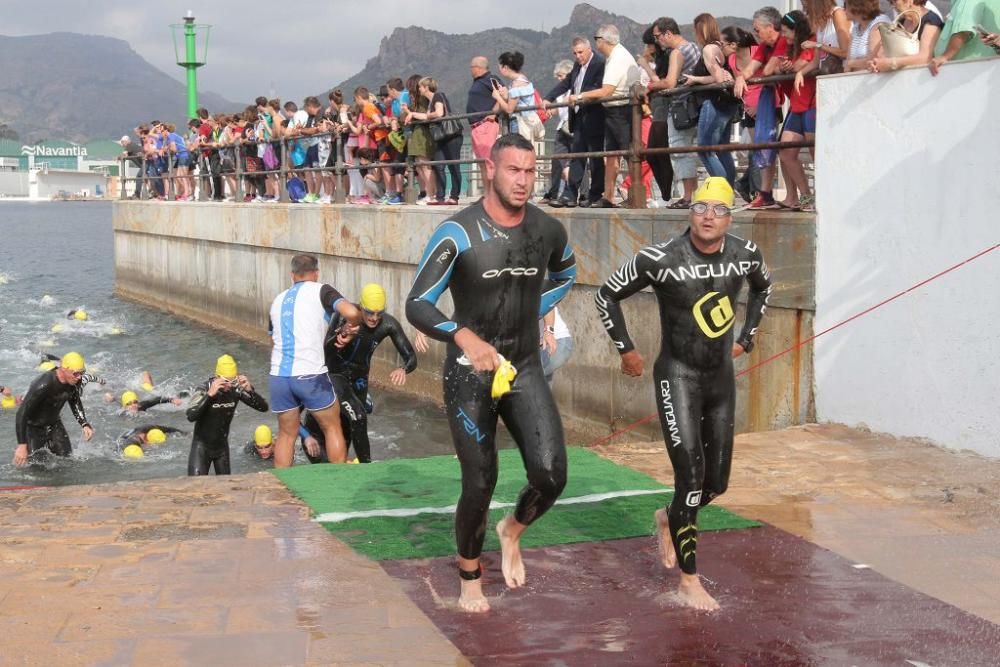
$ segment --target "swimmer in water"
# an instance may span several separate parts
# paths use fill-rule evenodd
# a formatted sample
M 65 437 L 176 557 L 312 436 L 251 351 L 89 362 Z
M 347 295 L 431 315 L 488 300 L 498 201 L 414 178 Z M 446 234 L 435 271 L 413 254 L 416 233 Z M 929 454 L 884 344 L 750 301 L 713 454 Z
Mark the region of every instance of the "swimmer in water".
M 268 460 L 273 457 L 274 449 L 274 442 L 273 433 L 270 427 L 262 424 L 255 429 L 254 436 L 244 447 L 244 453 L 262 460 Z
M 650 286 L 659 304 L 661 327 L 661 350 L 653 368 L 655 396 L 667 451 L 674 472 L 675 490 L 670 506 L 655 513 L 662 565 L 670 569 L 679 563 L 681 571 L 678 595 L 684 604 L 703 611 L 714 611 L 720 607 L 704 588 L 697 574 L 697 512 L 726 491 L 730 474 L 734 434 L 735 390 L 733 359 L 750 352 L 771 291 L 770 275 L 759 248 L 752 242 L 726 233 L 732 221 L 733 189 L 723 177 L 709 177 L 695 193 L 689 216 L 689 230 L 669 241 L 644 248 L 608 279 L 595 296 L 598 313 L 620 356 L 622 373 L 638 378 L 643 372 L 643 360 L 629 336 L 620 302 Z M 734 343 L 735 304 L 745 281 L 749 285 L 745 321 Z
M 165 443 L 168 434 L 185 434 L 183 430 L 163 425 L 144 425 L 132 429 L 121 436 L 118 441 L 118 449 L 123 452 L 129 446 L 138 446 L 141 450 L 145 450 L 149 445 L 159 445 Z
M 241 401 L 255 410 L 262 412 L 268 411 L 268 402 L 256 392 L 246 376 L 239 374 L 236 362 L 229 354 L 218 358 L 214 376 L 197 390 L 187 411 L 187 419 L 195 424 L 188 464 L 188 476 L 207 475 L 211 466 L 217 475 L 230 475 L 229 429 L 237 406 Z
M 467 612 L 485 612 L 491 608 L 482 590 L 480 558 L 498 471 L 495 437 L 498 416 L 502 417 L 522 454 L 528 481 L 520 493 L 515 511 L 496 526 L 502 549 L 502 572 L 509 588 L 523 587 L 526 578 L 518 541 L 526 528 L 551 508 L 565 486 L 567 461 L 561 418 L 541 368 L 537 323 L 568 293 L 576 277 L 576 261 L 565 229 L 559 221 L 527 202 L 537 173 L 534 146 L 517 133 L 498 138 L 484 167 L 489 185 L 482 200 L 450 216 L 434 232 L 424 252 L 406 306 L 407 319 L 421 332 L 448 345 L 443 372 L 444 400 L 462 476 L 462 489 L 455 516 L 459 575 L 461 579 L 460 608 Z M 449 317 L 437 308 L 437 301 L 450 289 L 455 313 Z M 504 394 L 498 380 L 510 380 L 511 363 L 517 372 L 512 390 Z
M 176 406 L 183 406 L 183 399 L 179 397 L 169 397 L 153 396 L 147 399 L 139 400 L 138 396 L 134 391 L 128 390 L 122 393 L 120 401 L 122 408 L 119 414 L 133 416 L 146 411 L 155 406 L 165 404 L 172 404 Z M 113 402 L 115 397 L 111 394 L 105 394 L 105 400 L 108 402 Z
M 82 309 L 75 309 L 67 312 L 66 318 L 69 319 L 79 321 L 87 321 L 89 317 L 86 311 Z
M 43 373 L 32 382 L 16 414 L 16 430 L 17 442 L 13 462 L 17 466 L 24 466 L 31 455 L 42 450 L 47 450 L 56 456 L 67 457 L 72 453 L 72 446 L 67 432 L 60 418 L 61 409 L 68 403 L 73 414 L 83 431 L 84 440 L 89 441 L 95 432 L 87 419 L 82 402 L 80 381 L 85 373 L 85 362 L 82 356 L 74 351 L 61 358 L 59 367 Z

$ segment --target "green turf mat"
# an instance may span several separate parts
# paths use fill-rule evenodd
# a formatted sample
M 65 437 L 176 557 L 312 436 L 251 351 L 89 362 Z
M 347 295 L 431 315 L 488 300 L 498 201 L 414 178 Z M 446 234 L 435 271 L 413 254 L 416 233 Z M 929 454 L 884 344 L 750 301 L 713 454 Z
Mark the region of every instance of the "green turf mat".
M 420 459 L 398 459 L 367 465 L 332 466 L 318 465 L 275 470 L 274 474 L 311 508 L 314 514 L 450 506 L 456 504 L 460 490 L 460 466 L 453 455 Z M 654 511 L 667 503 L 672 495 L 660 483 L 628 467 L 618 465 L 584 448 L 567 448 L 569 475 L 562 499 L 622 491 L 663 490 L 656 494 L 610 498 L 600 501 L 556 506 L 525 533 L 522 544 L 531 547 L 652 535 Z M 453 513 L 438 514 L 425 513 L 406 517 L 364 517 L 323 524 L 326 528 L 361 554 L 377 560 L 446 556 L 454 553 Z M 518 450 L 500 451 L 500 473 L 493 501 L 514 503 L 526 479 Z M 699 528 L 703 531 L 744 528 L 760 525 L 711 505 L 699 512 Z M 499 549 L 494 531 L 488 530 L 485 550 Z M 492 509 L 489 525 L 493 526 L 509 509 Z

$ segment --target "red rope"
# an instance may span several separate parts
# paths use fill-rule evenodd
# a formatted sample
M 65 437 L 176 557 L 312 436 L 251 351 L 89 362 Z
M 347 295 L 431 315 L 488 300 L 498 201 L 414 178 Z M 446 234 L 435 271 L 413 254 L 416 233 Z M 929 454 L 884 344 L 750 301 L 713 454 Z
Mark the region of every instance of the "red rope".
M 19 491 L 36 489 L 43 488 L 38 486 L 24 485 L 19 486 L 12 486 L 0 487 L 0 492 L 4 492 Z
M 811 343 L 821 336 L 831 332 L 887 304 L 983 256 L 1000 248 L 1000 244 L 995 244 L 958 263 L 923 280 L 902 291 L 871 306 L 832 326 L 827 328 L 784 350 L 738 373 L 735 377 L 740 377 L 753 371 L 783 356 L 799 349 Z M 592 447 L 604 444 L 615 438 L 651 421 L 658 416 L 656 412 L 621 429 L 590 443 L 586 447 Z

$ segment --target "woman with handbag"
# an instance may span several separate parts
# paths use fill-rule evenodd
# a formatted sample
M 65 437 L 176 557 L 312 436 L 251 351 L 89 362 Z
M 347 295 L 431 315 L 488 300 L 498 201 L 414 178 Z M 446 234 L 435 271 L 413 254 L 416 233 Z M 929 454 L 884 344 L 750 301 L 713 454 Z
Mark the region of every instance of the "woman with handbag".
M 945 23 L 938 14 L 927 8 L 927 0 L 893 0 L 892 5 L 898 13 L 894 23 L 880 25 L 881 45 L 876 57 L 869 61 L 868 70 L 874 73 L 898 70 L 903 67 L 915 65 L 925 66 L 931 61 L 937 41 Z
M 845 71 L 862 71 L 867 69 L 869 61 L 874 58 L 881 45 L 881 34 L 878 29 L 879 24 L 892 22 L 887 16 L 881 13 L 879 0 L 846 0 L 845 9 L 848 19 L 852 21 L 851 42 L 847 59 L 845 63 Z
M 846 12 L 835 0 L 802 0 L 803 9 L 815 34 L 815 39 L 806 40 L 801 47 L 805 49 L 815 49 L 819 59 L 819 74 L 836 74 L 844 71 L 844 62 L 848 55 L 851 40 L 850 35 L 851 25 Z
M 435 147 L 434 160 L 459 160 L 463 140 L 463 128 L 458 120 L 447 118 L 443 121 L 430 124 L 429 128 Z M 437 81 L 430 77 L 423 77 L 418 84 L 418 93 L 427 100 L 428 108 L 427 112 L 415 112 L 411 114 L 417 120 L 434 120 L 444 118 L 452 113 L 449 101 L 444 93 L 439 91 Z M 457 205 L 461 189 L 462 180 L 460 164 L 446 165 L 451 177 L 450 196 L 445 200 L 444 191 L 446 186 L 445 165 L 434 166 L 437 198 L 428 197 L 428 205 Z
M 493 96 L 497 103 L 497 110 L 511 114 L 511 132 L 519 134 L 530 142 L 544 141 L 545 127 L 536 111 L 515 111 L 519 108 L 535 106 L 535 90 L 532 83 L 522 72 L 524 57 L 521 52 L 503 52 L 498 59 L 499 71 L 502 76 L 510 81 L 509 87 L 500 86 L 493 89 Z

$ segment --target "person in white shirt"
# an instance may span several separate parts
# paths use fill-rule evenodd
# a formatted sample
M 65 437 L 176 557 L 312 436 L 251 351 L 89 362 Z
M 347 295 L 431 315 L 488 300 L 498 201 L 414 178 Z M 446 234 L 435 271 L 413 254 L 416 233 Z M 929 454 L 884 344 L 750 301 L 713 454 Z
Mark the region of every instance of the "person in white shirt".
M 573 351 L 573 338 L 565 322 L 560 315 L 558 307 L 555 307 L 540 320 L 541 334 L 541 351 L 540 355 L 544 377 L 551 387 L 555 371 L 567 363 Z
M 572 105 L 579 101 L 598 99 L 613 96 L 628 96 L 632 85 L 639 81 L 639 68 L 634 57 L 620 42 L 620 35 L 616 26 L 608 24 L 600 27 L 595 36 L 596 49 L 607 59 L 601 88 L 569 96 L 568 101 Z M 630 149 L 632 114 L 628 98 L 602 103 L 605 109 L 605 139 L 604 150 L 613 151 Z M 598 208 L 614 208 L 613 198 L 620 157 L 605 157 L 604 189 L 603 198 L 591 206 Z
M 352 324 L 360 324 L 362 317 L 361 312 L 330 285 L 319 283 L 318 259 L 312 255 L 300 254 L 291 259 L 291 276 L 293 285 L 275 297 L 270 309 L 269 331 L 273 341 L 270 376 L 271 410 L 278 415 L 279 432 L 274 452 L 275 468 L 288 467 L 292 464 L 294 442 L 298 432 L 301 409 L 309 410 L 324 432 L 328 460 L 332 463 L 346 463 L 346 444 L 340 423 L 339 406 L 325 363 L 324 341 L 328 325 L 335 311 Z

